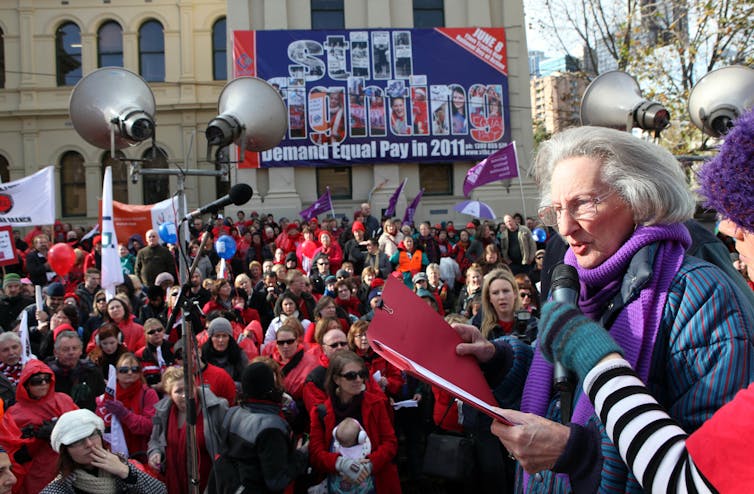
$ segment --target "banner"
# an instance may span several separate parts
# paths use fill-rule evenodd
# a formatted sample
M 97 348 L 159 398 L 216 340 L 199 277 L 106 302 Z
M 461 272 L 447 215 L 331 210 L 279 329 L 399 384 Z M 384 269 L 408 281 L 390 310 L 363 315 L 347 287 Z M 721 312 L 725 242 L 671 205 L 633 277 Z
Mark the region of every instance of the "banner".
M 333 208 L 330 191 L 328 186 L 325 193 L 310 206 L 299 213 L 305 222 L 307 222 L 318 215 L 333 210 Z
M 113 220 L 116 237 L 125 244 L 131 235 L 138 234 L 144 239 L 146 231 L 150 229 L 157 230 L 162 223 L 172 222 L 178 226 L 179 222 L 177 215 L 179 205 L 177 196 L 173 197 L 152 205 L 134 205 L 113 201 Z M 102 223 L 102 217 L 99 222 Z
M 497 151 L 486 158 L 470 169 L 468 171 L 464 181 L 463 188 L 464 195 L 468 197 L 471 191 L 475 188 L 491 182 L 518 177 L 518 170 L 515 140 L 505 147 Z
M 14 239 L 11 226 L 0 226 L 0 266 L 15 264 L 18 262 L 16 252 Z
M 31 349 L 28 325 L 28 314 L 26 310 L 21 311 L 21 319 L 19 327 L 19 335 L 21 342 L 21 352 L 20 361 L 23 366 L 31 359 L 36 359 L 35 355 L 31 353 Z
M 105 439 L 110 445 L 111 453 L 124 455 L 128 459 L 129 453 L 122 425 L 117 417 L 113 415 L 109 415 L 110 423 L 110 433 L 105 435 Z M 117 399 L 116 388 L 117 390 L 117 372 L 115 366 L 110 363 L 105 393 L 104 400 L 113 400 Z
M 51 225 L 55 222 L 55 205 L 56 201 L 54 179 L 54 166 L 49 166 L 32 175 L 15 181 L 0 184 L 0 224 L 14 226 Z
M 386 209 L 384 215 L 385 217 L 390 218 L 395 215 L 395 210 L 397 202 L 408 179 L 404 179 L 402 183 L 398 187 L 390 198 Z
M 123 283 L 123 271 L 120 262 L 120 258 L 118 246 L 118 238 L 113 219 L 112 167 L 107 165 L 104 176 L 101 209 L 101 222 L 102 226 L 101 243 L 101 286 L 108 294 L 108 299 L 115 295 L 115 287 Z
M 418 194 L 407 208 L 404 214 L 403 220 L 402 224 L 412 224 L 414 216 L 419 203 L 422 197 L 424 192 L 424 188 L 422 188 Z
M 261 153 L 248 152 L 241 167 L 312 166 L 333 166 L 359 163 L 475 161 L 503 147 L 510 139 L 506 43 L 504 28 L 470 27 L 466 28 L 399 29 L 234 31 L 233 61 L 234 77 L 253 76 L 266 80 L 281 93 L 288 113 L 288 133 L 279 145 Z

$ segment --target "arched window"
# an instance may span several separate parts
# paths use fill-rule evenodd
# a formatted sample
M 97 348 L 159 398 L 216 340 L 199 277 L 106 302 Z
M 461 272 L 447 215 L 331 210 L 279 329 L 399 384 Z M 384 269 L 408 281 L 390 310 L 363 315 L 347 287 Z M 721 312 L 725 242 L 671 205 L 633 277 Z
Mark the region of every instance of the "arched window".
M 116 21 L 108 21 L 101 25 L 98 31 L 97 41 L 98 59 L 98 67 L 105 67 L 110 66 L 123 67 L 123 41 L 122 28 Z
M 81 51 L 81 33 L 79 28 L 74 22 L 66 22 L 59 27 L 56 32 L 56 77 L 58 86 L 65 86 L 74 85 L 82 78 Z
M 64 154 L 60 161 L 60 177 L 62 216 L 66 217 L 75 216 L 85 216 L 87 212 L 84 159 L 82 155 L 74 151 L 69 151 Z
M 311 25 L 312 29 L 341 29 L 345 28 L 344 6 L 344 0 L 311 0 Z
M 139 32 L 139 73 L 146 81 L 153 82 L 165 82 L 165 76 L 164 30 L 162 24 L 155 20 L 150 20 L 141 25 Z
M 169 180 L 168 176 L 151 175 L 142 175 L 143 193 L 143 204 L 153 204 L 166 199 L 170 196 L 169 187 Z M 159 148 L 149 148 L 142 156 L 143 161 L 142 168 L 168 168 L 167 154 L 163 150 Z
M 5 88 L 5 65 L 4 44 L 4 33 L 2 29 L 0 29 L 0 88 Z
M 105 167 L 112 166 L 112 176 L 113 200 L 124 203 L 128 203 L 128 179 L 129 167 L 128 163 L 122 160 L 126 156 L 120 151 L 116 151 L 117 159 L 111 157 L 109 150 L 103 154 L 101 161 L 101 178 L 104 179 Z
M 9 162 L 4 156 L 0 155 L 0 183 L 6 183 L 10 181 L 10 175 Z
M 213 26 L 212 31 L 213 61 L 213 80 L 227 80 L 227 43 L 226 18 L 224 17 L 215 22 Z
M 413 0 L 413 6 L 414 28 L 420 28 L 445 27 L 444 10 L 444 0 Z

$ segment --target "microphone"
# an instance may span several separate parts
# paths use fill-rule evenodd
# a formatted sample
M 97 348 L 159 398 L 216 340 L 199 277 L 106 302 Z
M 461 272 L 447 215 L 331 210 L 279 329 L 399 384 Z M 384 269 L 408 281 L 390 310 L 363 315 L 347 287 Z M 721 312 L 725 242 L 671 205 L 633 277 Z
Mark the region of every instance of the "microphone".
M 240 183 L 233 186 L 228 194 L 186 215 L 182 221 L 190 220 L 208 213 L 215 213 L 226 206 L 231 204 L 238 205 L 242 205 L 248 202 L 251 198 L 253 194 L 252 187 L 247 184 Z
M 553 270 L 551 286 L 551 300 L 576 306 L 578 301 L 580 286 L 576 269 L 572 266 L 565 264 L 559 264 Z M 559 362 L 555 360 L 554 365 L 553 383 L 555 388 L 563 393 L 572 390 L 572 382 L 569 378 L 569 374 L 566 368 Z M 570 408 L 570 400 L 561 399 L 561 409 L 564 411 L 563 416 L 564 420 L 566 407 Z M 567 419 L 570 420 L 570 414 Z

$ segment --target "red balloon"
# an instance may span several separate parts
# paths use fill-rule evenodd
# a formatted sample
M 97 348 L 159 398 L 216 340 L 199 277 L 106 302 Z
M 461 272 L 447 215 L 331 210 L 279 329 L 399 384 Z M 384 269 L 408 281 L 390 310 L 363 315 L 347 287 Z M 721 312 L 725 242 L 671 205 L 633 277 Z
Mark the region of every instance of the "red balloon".
M 313 255 L 317 248 L 317 247 L 316 243 L 310 240 L 307 240 L 303 242 L 301 251 L 304 255 L 305 256 L 311 259 L 313 258 Z
M 47 259 L 50 266 L 58 275 L 63 276 L 67 275 L 70 272 L 76 261 L 76 255 L 74 250 L 68 243 L 56 243 L 49 249 Z

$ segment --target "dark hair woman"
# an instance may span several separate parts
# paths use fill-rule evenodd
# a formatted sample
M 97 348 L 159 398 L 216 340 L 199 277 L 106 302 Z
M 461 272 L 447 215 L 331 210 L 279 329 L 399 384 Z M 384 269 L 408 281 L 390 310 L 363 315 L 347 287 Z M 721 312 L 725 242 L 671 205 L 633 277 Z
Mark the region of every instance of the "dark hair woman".
M 88 353 L 88 358 L 96 365 L 100 368 L 103 376 L 107 376 L 110 365 L 116 366 L 120 356 L 128 352 L 128 348 L 122 343 L 122 334 L 119 328 L 113 323 L 107 322 L 101 326 L 93 340 L 95 344 L 95 348 Z

